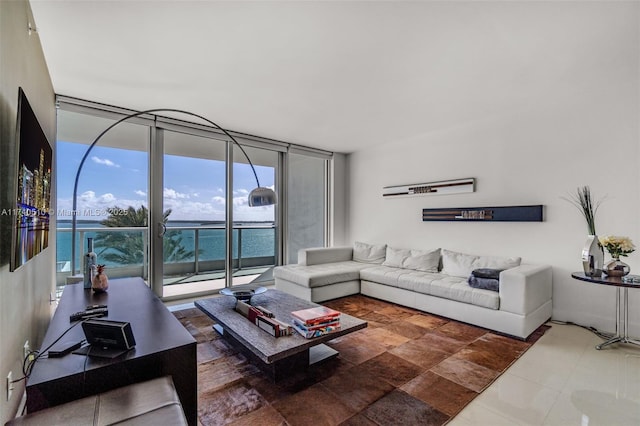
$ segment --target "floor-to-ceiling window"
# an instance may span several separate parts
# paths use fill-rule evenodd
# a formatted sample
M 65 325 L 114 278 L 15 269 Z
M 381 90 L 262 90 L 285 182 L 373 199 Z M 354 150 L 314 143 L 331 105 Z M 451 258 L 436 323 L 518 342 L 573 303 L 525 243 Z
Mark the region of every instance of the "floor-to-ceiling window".
M 304 246 L 325 244 L 326 238 L 326 166 L 329 155 L 305 155 L 305 150 L 292 150 L 288 144 L 246 135 L 236 135 L 245 152 L 217 130 L 198 123 L 145 115 L 119 124 L 108 132 L 91 151 L 79 179 L 78 211 L 85 211 L 93 202 L 100 210 L 90 223 L 78 220 L 77 245 L 85 244 L 87 237 L 93 236 L 99 263 L 106 263 L 110 277 L 137 276 L 153 280 L 154 291 L 166 298 L 213 292 L 225 286 L 243 284 L 280 263 L 288 263 L 284 256 L 287 244 L 292 244 L 292 252 Z M 73 179 L 80 160 L 95 137 L 110 125 L 127 114 L 125 110 L 59 96 L 57 189 L 58 209 L 71 208 Z M 85 252 L 79 247 L 75 271 L 70 269 L 70 225 L 59 217 L 58 248 L 59 284 L 64 284 L 69 276 L 82 274 L 81 256 Z M 247 195 L 258 183 L 244 152 L 252 162 L 261 186 L 274 188 L 279 196 L 278 206 L 248 207 Z M 283 170 L 291 162 L 286 185 Z M 293 232 L 285 232 L 282 223 L 289 224 Z M 289 191 L 296 200 L 289 200 Z
M 115 122 L 115 118 L 94 116 L 67 110 L 58 110 L 58 118 L 56 184 L 57 190 L 57 283 L 61 285 L 71 280 L 70 276 L 82 274 L 84 254 L 88 251 L 88 239 L 92 240 L 93 250 L 99 257 L 99 263 L 105 264 L 111 277 L 134 276 L 148 277 L 148 258 L 147 254 L 148 230 L 147 215 L 148 195 L 148 148 L 149 127 L 124 122 L 104 136 L 85 159 L 78 180 L 76 201 L 78 206 L 73 210 L 73 194 L 76 175 L 81 161 L 89 145 L 103 130 Z M 72 256 L 72 221 L 75 215 L 76 223 L 75 262 Z

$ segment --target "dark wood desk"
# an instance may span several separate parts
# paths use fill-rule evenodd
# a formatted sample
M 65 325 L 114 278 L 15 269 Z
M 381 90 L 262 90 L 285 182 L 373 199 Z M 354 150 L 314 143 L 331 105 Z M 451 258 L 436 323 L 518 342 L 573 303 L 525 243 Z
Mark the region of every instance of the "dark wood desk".
M 624 343 L 640 345 L 640 341 L 630 338 L 628 334 L 628 288 L 635 288 L 640 289 L 640 283 L 623 282 L 622 277 L 613 277 L 603 274 L 599 276 L 591 276 L 587 275 L 582 272 L 575 272 L 571 274 L 573 278 L 594 284 L 612 286 L 616 287 L 616 326 L 615 333 L 603 343 L 595 346 L 599 350 L 614 343 Z
M 119 387 L 171 374 L 189 425 L 197 425 L 197 382 L 196 341 L 140 278 L 111 279 L 108 293 L 96 293 L 84 289 L 82 283 L 66 286 L 43 341 L 42 348 L 46 348 L 74 323 L 70 323 L 69 314 L 84 310 L 89 304 L 106 304 L 109 312 L 105 319 L 130 322 L 136 343 L 136 347 L 125 354 L 114 359 L 100 358 L 71 354 L 58 358 L 40 358 L 35 364 L 27 383 L 27 411 L 32 412 Z M 59 342 L 75 342 L 84 339 L 82 325 L 76 325 Z

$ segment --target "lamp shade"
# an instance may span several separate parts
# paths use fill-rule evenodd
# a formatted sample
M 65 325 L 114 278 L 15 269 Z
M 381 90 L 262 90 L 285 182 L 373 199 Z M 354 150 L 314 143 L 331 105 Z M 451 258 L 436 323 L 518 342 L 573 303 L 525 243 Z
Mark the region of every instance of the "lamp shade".
M 258 187 L 251 191 L 248 197 L 248 202 L 249 206 L 254 207 L 272 205 L 276 204 L 277 200 L 277 197 L 275 193 L 272 189 L 264 187 Z

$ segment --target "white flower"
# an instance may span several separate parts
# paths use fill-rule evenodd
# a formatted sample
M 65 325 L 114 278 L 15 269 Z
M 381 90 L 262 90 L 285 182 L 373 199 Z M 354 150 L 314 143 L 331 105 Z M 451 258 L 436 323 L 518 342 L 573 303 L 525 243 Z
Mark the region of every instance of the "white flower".
M 634 251 L 635 251 L 635 247 L 631 240 L 627 237 L 621 236 L 606 236 L 599 238 L 600 244 L 605 247 L 612 257 L 616 258 L 620 256 L 626 256 Z

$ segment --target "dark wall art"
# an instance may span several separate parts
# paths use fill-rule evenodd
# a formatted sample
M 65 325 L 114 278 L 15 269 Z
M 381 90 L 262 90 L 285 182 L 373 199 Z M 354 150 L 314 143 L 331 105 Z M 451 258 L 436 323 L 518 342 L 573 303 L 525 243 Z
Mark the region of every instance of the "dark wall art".
M 15 206 L 10 213 L 13 218 L 13 229 L 11 271 L 15 270 L 48 247 L 51 201 L 52 165 L 52 149 L 23 90 L 19 88 L 19 94 L 16 136 L 18 147 L 18 157 L 15 186 Z

